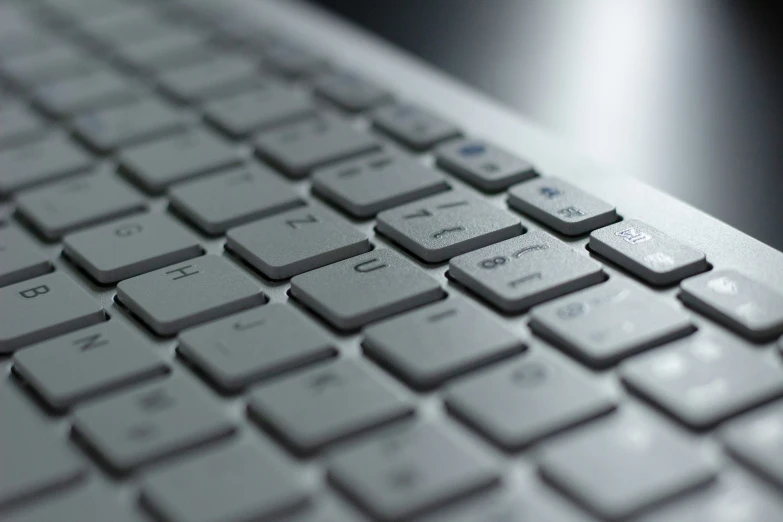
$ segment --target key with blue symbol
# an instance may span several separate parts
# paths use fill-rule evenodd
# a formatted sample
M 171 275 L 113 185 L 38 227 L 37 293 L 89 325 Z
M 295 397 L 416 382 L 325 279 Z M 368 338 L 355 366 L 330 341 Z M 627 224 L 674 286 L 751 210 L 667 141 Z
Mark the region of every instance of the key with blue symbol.
M 438 165 L 475 186 L 487 192 L 494 192 L 504 190 L 513 184 L 528 180 L 536 176 L 536 172 L 533 166 L 523 159 L 507 151 L 479 140 L 463 139 L 457 141 L 446 143 L 435 150 Z

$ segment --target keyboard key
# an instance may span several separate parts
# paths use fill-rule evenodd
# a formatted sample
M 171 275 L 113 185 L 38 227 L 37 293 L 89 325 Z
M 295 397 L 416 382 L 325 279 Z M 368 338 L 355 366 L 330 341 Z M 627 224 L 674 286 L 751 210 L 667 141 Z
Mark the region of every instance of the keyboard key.
M 125 149 L 121 155 L 122 168 L 148 191 L 152 193 L 160 193 L 174 183 L 201 175 L 240 165 L 244 161 L 238 150 L 228 143 L 205 130 L 195 128 L 184 133 L 163 139 L 156 142 Z
M 454 125 L 423 109 L 409 104 L 399 103 L 378 108 L 371 114 L 374 126 L 410 148 L 417 150 L 424 150 L 448 139 L 458 137 L 461 133 Z
M 368 134 L 356 130 L 347 123 L 332 116 L 325 114 L 287 125 L 260 134 L 256 140 L 256 150 L 259 155 L 279 167 L 291 176 L 297 178 L 306 176 L 315 168 L 325 164 L 380 149 L 380 144 Z
M 314 82 L 315 94 L 350 112 L 359 112 L 367 110 L 391 100 L 390 92 L 371 81 L 348 71 L 336 71 L 324 73 Z
M 303 207 L 270 217 L 230 230 L 227 236 L 226 247 L 236 253 L 268 278 L 277 280 L 287 278 L 367 252 L 373 247 L 366 235 L 346 223 L 310 207 Z
M 17 198 L 18 210 L 42 235 L 51 240 L 58 239 L 68 232 L 101 222 L 144 210 L 148 204 L 140 194 L 108 169 L 99 173 L 66 180 L 24 193 Z
M 418 422 L 396 429 L 391 429 L 381 437 L 376 437 L 337 453 L 330 461 L 329 478 L 375 516 L 384 521 L 408 520 L 431 509 L 493 486 L 498 480 L 497 474 L 489 462 L 459 435 L 441 426 Z
M 141 215 L 110 223 L 67 236 L 64 241 L 64 253 L 99 283 L 110 284 L 196 257 L 204 253 L 197 237 L 185 227 L 165 214 L 154 213 Z
M 605 420 L 590 425 L 545 446 L 540 458 L 541 470 L 545 478 L 602 517 L 613 520 L 625 519 L 643 509 L 674 496 L 708 483 L 716 474 L 715 463 L 693 440 L 658 421 L 627 412 L 613 415 Z
M 249 308 L 264 303 L 264 296 L 258 284 L 244 272 L 222 257 L 210 255 L 167 267 L 120 282 L 117 286 L 117 299 L 137 315 L 156 333 L 162 335 L 172 335 L 183 329 Z
M 182 376 L 174 376 L 158 382 L 135 388 L 131 391 L 93 402 L 77 409 L 74 415 L 74 428 L 82 439 L 103 458 L 112 469 L 119 472 L 125 472 L 164 457 L 191 449 L 234 432 L 233 422 L 225 415 L 222 404 L 212 397 L 207 390 Z
M 205 42 L 204 37 L 196 32 L 188 30 L 173 30 L 168 34 L 154 39 L 138 41 L 122 47 L 117 55 L 120 60 L 145 71 L 155 73 L 161 73 L 175 68 L 184 67 L 217 58 L 216 49 Z
M 731 452 L 743 462 L 775 483 L 783 488 L 783 402 L 779 401 L 743 416 L 727 425 L 722 431 L 721 438 Z
M 46 253 L 35 244 L 22 230 L 15 226 L 0 227 L 0 286 L 5 286 L 44 274 L 52 270 L 52 265 Z
M 708 269 L 708 265 L 705 254 L 689 246 L 638 220 L 627 220 L 592 232 L 589 245 L 592 250 L 626 269 L 635 275 L 652 284 L 659 285 L 671 284 Z
M 237 391 L 254 381 L 269 377 L 335 356 L 337 352 L 332 341 L 321 329 L 292 307 L 281 304 L 272 304 L 260 308 L 256 308 L 180 333 L 178 353 L 197 367 L 224 390 Z
M 783 296 L 761 283 L 745 276 L 736 270 L 717 270 L 682 282 L 681 287 L 680 299 L 689 306 L 733 329 L 749 339 L 760 341 L 773 339 L 783 333 Z
M 47 131 L 44 121 L 27 108 L 20 104 L 7 104 L 9 105 L 0 107 L 0 118 L 3 122 L 0 126 L 0 148 L 6 148 L 25 143 L 42 136 Z M 4 105 L 2 99 L 0 99 L 0 105 Z
M 367 519 L 359 516 L 355 510 L 348 510 L 343 503 L 338 503 L 330 499 L 332 501 L 323 502 L 302 512 L 298 512 L 294 515 L 289 516 L 286 522 L 366 522 Z
M 203 101 L 212 98 L 237 93 L 255 86 L 256 82 L 264 79 L 260 67 L 250 60 L 238 56 L 224 55 L 208 61 L 166 71 L 158 77 L 161 87 L 169 94 L 180 101 L 189 102 Z
M 47 113 L 57 116 L 62 117 L 82 112 L 87 110 L 118 105 L 131 101 L 139 95 L 141 90 L 141 85 L 134 80 L 109 69 L 104 69 L 74 78 L 44 84 L 35 89 L 33 95 L 36 101 Z
M 313 191 L 355 217 L 364 218 L 371 217 L 381 211 L 447 190 L 449 186 L 444 177 L 434 170 L 411 158 L 398 154 L 382 152 L 317 170 L 313 176 Z
M 537 173 L 532 165 L 526 161 L 502 149 L 480 140 L 470 139 L 461 139 L 438 146 L 435 152 L 437 164 L 447 170 L 475 186 L 489 192 L 501 191 L 516 183 L 535 177 Z
M 101 322 L 105 319 L 104 311 L 98 303 L 71 278 L 60 272 L 56 272 L 0 288 L 0 315 L 3 319 L 0 325 L 0 353 L 9 353 L 23 346 L 41 341 Z
M 460 418 L 505 449 L 512 451 L 521 449 L 548 436 L 612 411 L 615 407 L 616 399 L 587 374 L 568 361 L 539 353 L 533 353 L 481 371 L 450 386 L 446 399 L 448 408 Z
M 298 44 L 291 42 L 278 40 L 263 48 L 263 52 L 267 65 L 278 72 L 290 78 L 299 78 L 313 75 L 325 69 L 328 65 L 325 59 L 318 54 Z
M 363 344 L 365 353 L 387 367 L 407 383 L 418 389 L 431 389 L 454 377 L 523 351 L 526 347 L 519 338 L 508 330 L 490 314 L 462 299 L 453 298 L 376 324 L 364 330 L 365 338 Z
M 290 294 L 301 301 L 334 326 L 346 330 L 357 329 L 369 323 L 409 309 L 435 301 L 445 295 L 438 282 L 402 256 L 391 250 L 380 249 L 294 277 L 291 281 Z
M 399 391 L 380 377 L 370 373 L 365 367 L 354 361 L 343 360 L 275 380 L 255 389 L 250 396 L 249 409 L 250 415 L 280 437 L 298 453 L 309 454 L 317 451 L 327 445 L 379 426 L 410 416 L 414 410 Z
M 115 321 L 109 321 L 29 347 L 16 353 L 14 357 L 14 369 L 53 409 L 66 409 L 85 399 L 117 389 L 166 372 L 167 366 L 146 344 L 142 337 Z
M 603 281 L 605 277 L 601 265 L 550 235 L 540 231 L 534 231 L 452 259 L 449 268 L 449 275 L 505 312 L 518 312 L 526 310 L 535 305 Z
M 548 177 L 532 180 L 512 187 L 509 191 L 509 206 L 539 221 L 565 236 L 577 236 L 611 224 L 619 219 L 614 206 L 562 180 L 555 178 Z
M 456 191 L 437 195 L 389 210 L 378 214 L 377 230 L 395 241 L 421 259 L 428 262 L 440 262 L 467 252 L 522 234 L 524 230 L 518 219 L 506 211 L 495 207 L 486 201 Z
M 1 67 L 4 74 L 16 83 L 28 87 L 85 75 L 97 70 L 105 68 L 104 64 L 85 52 L 69 44 L 63 44 L 44 52 L 20 57 L 16 59 L 4 61 Z
M 687 314 L 648 290 L 629 281 L 611 280 L 605 283 L 533 308 L 530 325 L 535 333 L 549 339 L 586 363 L 598 367 L 609 366 L 623 358 L 655 346 L 669 342 L 692 333 L 694 328 Z
M 149 9 L 139 9 L 137 10 L 124 10 L 112 15 L 90 20 L 81 27 L 86 33 L 104 45 L 121 47 L 133 43 L 162 37 L 175 29 L 173 25 Z

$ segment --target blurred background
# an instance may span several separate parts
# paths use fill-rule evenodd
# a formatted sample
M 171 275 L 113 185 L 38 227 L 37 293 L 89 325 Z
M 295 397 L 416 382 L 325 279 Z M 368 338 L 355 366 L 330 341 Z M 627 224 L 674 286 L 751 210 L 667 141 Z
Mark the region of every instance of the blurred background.
M 779 2 L 698 0 L 312 0 L 351 19 L 487 93 L 554 132 L 577 148 L 617 172 L 633 176 L 676 196 L 783 251 L 783 40 L 780 36 L 783 8 Z

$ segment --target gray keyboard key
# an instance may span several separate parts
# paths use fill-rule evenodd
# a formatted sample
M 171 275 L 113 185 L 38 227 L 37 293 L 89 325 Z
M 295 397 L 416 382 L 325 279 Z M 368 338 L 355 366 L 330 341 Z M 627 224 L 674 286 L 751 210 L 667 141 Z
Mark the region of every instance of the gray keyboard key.
M 57 239 L 74 230 L 133 213 L 144 210 L 148 204 L 140 194 L 108 169 L 98 173 L 63 181 L 24 193 L 17 198 L 18 210 L 47 239 Z
M 388 249 L 380 249 L 294 277 L 291 281 L 291 295 L 300 300 L 337 328 L 348 330 L 355 329 L 397 313 L 438 300 L 445 294 L 438 282 L 400 254 Z
M 589 245 L 592 250 L 648 282 L 657 285 L 671 284 L 708 269 L 708 265 L 705 254 L 638 220 L 627 220 L 592 232 Z
M 493 206 L 488 202 L 461 192 L 454 191 L 434 196 L 385 211 L 378 215 L 377 230 L 392 239 L 417 256 L 427 262 L 440 262 L 467 252 L 522 234 L 524 230 L 518 218 L 504 210 Z
M 264 77 L 260 67 L 250 60 L 239 56 L 223 55 L 208 61 L 170 70 L 157 77 L 162 88 L 173 97 L 186 102 L 201 101 L 246 90 L 254 85 L 258 80 L 263 82 Z
M 735 270 L 717 270 L 682 282 L 680 299 L 689 306 L 735 330 L 741 334 L 753 340 L 765 340 L 772 339 L 783 333 L 783 295 L 757 281 L 747 277 Z
M 92 109 L 119 105 L 131 101 L 140 94 L 140 85 L 134 80 L 109 69 L 104 69 L 74 78 L 44 84 L 35 89 L 33 95 L 36 101 L 47 113 L 57 116 L 66 116 Z
M 596 197 L 562 180 L 555 178 L 547 177 L 533 180 L 515 186 L 510 189 L 508 202 L 511 207 L 545 224 L 558 232 L 567 236 L 577 236 L 611 224 L 618 220 L 615 207 Z
M 3 319 L 0 325 L 0 353 L 9 353 L 28 344 L 41 341 L 101 322 L 105 319 L 103 308 L 71 278 L 60 272 L 56 272 L 4 287 L 0 289 L 0 315 Z
M 489 368 L 455 383 L 449 388 L 446 399 L 448 408 L 460 418 L 506 450 L 519 450 L 548 436 L 606 413 L 614 409 L 616 401 L 613 396 L 600 387 L 589 375 L 568 361 L 539 353 L 533 353 L 503 364 Z
M 141 318 L 152 330 L 161 335 L 172 335 L 183 329 L 264 303 L 264 295 L 259 286 L 250 276 L 222 257 L 211 254 L 179 264 L 167 267 L 123 281 L 117 285 L 117 297 L 120 302 Z
M 255 389 L 250 396 L 249 411 L 252 417 L 280 437 L 296 451 L 302 454 L 311 454 L 332 443 L 409 416 L 413 413 L 413 408 L 399 391 L 379 375 L 371 373 L 360 363 L 345 359 L 275 380 Z
M 779 401 L 748 414 L 730 423 L 722 430 L 721 437 L 732 453 L 745 463 L 783 488 L 783 402 Z
M 600 422 L 594 423 L 546 446 L 540 458 L 542 472 L 547 479 L 599 515 L 611 520 L 624 519 L 654 504 L 705 484 L 715 477 L 717 467 L 708 454 L 691 439 L 662 423 L 635 413 L 626 412 L 616 414 Z
M 391 93 L 375 83 L 349 71 L 335 71 L 322 74 L 315 82 L 315 94 L 337 105 L 344 110 L 351 112 L 357 112 L 364 111 L 391 100 Z
M 212 133 L 202 129 L 194 128 L 184 133 L 163 139 L 156 142 L 125 149 L 121 155 L 122 168 L 127 172 L 149 192 L 160 193 L 174 183 L 201 175 L 240 165 L 244 161 L 238 150 L 227 142 Z
M 551 340 L 588 364 L 595 366 L 608 366 L 625 357 L 690 334 L 695 330 L 688 316 L 673 303 L 669 303 L 650 291 L 629 281 L 615 279 L 532 309 L 530 325 L 534 332 Z
M 270 168 L 253 163 L 248 163 L 242 167 L 202 179 L 179 184 L 170 190 L 169 197 L 174 208 L 192 221 L 207 234 L 215 235 L 222 234 L 230 228 L 304 205 L 302 198 Z
M 546 233 L 537 230 L 452 259 L 449 268 L 449 275 L 505 312 L 517 312 L 526 310 L 535 305 L 565 294 L 599 283 L 604 280 L 604 273 L 600 264 Z
M 263 53 L 267 64 L 273 69 L 290 78 L 299 78 L 313 75 L 325 69 L 328 65 L 325 59 L 320 55 L 296 43 L 286 41 L 278 40 L 263 48 Z
M 84 405 L 74 413 L 74 427 L 80 437 L 106 461 L 116 471 L 125 472 L 161 458 L 193 448 L 234 432 L 234 424 L 224 413 L 222 405 L 203 387 L 179 375 Z
M 198 33 L 188 30 L 174 30 L 159 38 L 140 41 L 123 46 L 118 54 L 118 58 L 134 67 L 150 72 L 159 73 L 176 68 L 187 66 L 216 58 L 216 49 L 205 42 L 204 37 Z
M 459 129 L 449 122 L 414 105 L 402 103 L 377 108 L 372 114 L 373 125 L 410 148 L 417 150 L 424 150 L 448 139 L 458 137 L 460 133 Z
M 181 333 L 179 339 L 178 353 L 197 367 L 224 390 L 236 391 L 254 381 L 269 377 L 335 356 L 337 352 L 332 341 L 325 332 L 293 307 L 281 304 L 272 304 L 239 313 Z
M 444 177 L 434 170 L 413 159 L 396 153 L 381 152 L 317 170 L 313 176 L 313 191 L 352 215 L 361 218 L 371 217 L 381 211 L 447 190 L 449 186 Z
M 426 389 L 437 387 L 447 380 L 501 359 L 523 351 L 526 347 L 519 338 L 508 330 L 490 314 L 463 299 L 452 298 L 376 324 L 366 329 L 363 345 L 366 353 L 378 361 L 415 388 Z
M 21 57 L 3 62 L 2 67 L 3 73 L 17 83 L 27 86 L 33 86 L 88 74 L 94 71 L 105 68 L 105 64 L 94 58 L 86 52 L 68 44 L 63 44 L 45 52 Z
M 140 41 L 149 40 L 162 37 L 174 30 L 174 26 L 162 17 L 158 15 L 153 11 L 148 9 L 130 10 L 122 11 L 95 19 L 89 20 L 82 27 L 84 31 L 104 45 L 119 47 Z
M 0 227 L 0 287 L 15 283 L 44 274 L 52 270 L 52 265 L 46 253 L 41 249 L 19 228 L 15 226 Z
M 2 120 L 2 125 L 0 125 L 0 147 L 5 148 L 24 143 L 39 137 L 47 131 L 44 121 L 27 108 L 20 104 L 10 104 L 12 105 L 0 107 L 0 120 Z M 2 105 L 4 100 L 0 99 L 0 105 Z
M 325 164 L 380 149 L 380 144 L 368 134 L 355 129 L 345 122 L 333 116 L 325 114 L 286 125 L 260 134 L 256 140 L 256 149 L 258 154 L 282 169 L 293 177 L 304 177 L 314 169 Z
M 334 455 L 329 466 L 329 478 L 375 516 L 384 521 L 402 521 L 492 486 L 498 481 L 497 473 L 483 455 L 479 454 L 469 442 L 455 432 L 434 424 L 416 422 L 361 443 Z
M 462 139 L 441 145 L 435 152 L 438 165 L 483 190 L 492 192 L 504 190 L 513 184 L 535 177 L 537 173 L 531 164 L 507 151 L 480 140 L 470 139 Z

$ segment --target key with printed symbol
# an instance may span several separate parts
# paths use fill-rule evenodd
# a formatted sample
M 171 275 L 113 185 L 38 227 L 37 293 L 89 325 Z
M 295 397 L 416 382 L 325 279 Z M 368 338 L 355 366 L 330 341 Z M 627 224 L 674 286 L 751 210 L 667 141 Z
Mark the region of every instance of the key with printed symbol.
M 626 220 L 622 222 L 591 232 L 589 245 L 592 250 L 648 282 L 657 285 L 665 285 L 675 283 L 683 279 L 707 270 L 709 266 L 705 254 L 638 220 Z
M 735 270 L 718 270 L 685 280 L 681 284 L 680 299 L 690 307 L 712 318 L 733 329 L 746 337 L 756 341 L 771 340 L 783 333 L 783 295 Z
M 390 101 L 392 97 L 390 93 L 375 83 L 349 71 L 335 71 L 325 73 L 319 76 L 314 83 L 316 95 L 329 101 L 349 112 L 361 112 Z
M 162 89 L 178 100 L 185 102 L 200 102 L 208 99 L 240 92 L 251 87 L 258 81 L 263 81 L 263 75 L 259 66 L 252 61 L 240 56 L 225 55 L 216 57 L 208 61 L 174 69 L 163 73 L 158 78 Z
M 35 101 L 45 112 L 58 117 L 64 117 L 91 109 L 109 107 L 129 102 L 141 95 L 141 85 L 134 80 L 109 69 L 104 69 L 74 78 L 44 84 L 37 87 L 33 94 Z
M 52 264 L 45 252 L 41 249 L 19 228 L 15 226 L 0 227 L 0 287 L 12 284 L 44 274 L 52 270 Z
M 262 49 L 266 63 L 273 69 L 290 78 L 299 78 L 311 76 L 327 68 L 328 64 L 324 57 L 297 43 L 286 41 L 270 42 L 270 45 Z
M 601 265 L 550 235 L 540 231 L 534 231 L 475 251 L 452 259 L 449 266 L 449 275 L 505 312 L 519 312 L 556 297 L 602 282 L 604 275 Z
M 468 139 L 461 139 L 440 145 L 435 151 L 437 164 L 447 170 L 483 190 L 491 192 L 501 191 L 516 183 L 530 179 L 537 176 L 537 172 L 531 164 L 507 151 L 480 140 Z
M 514 186 L 510 189 L 508 202 L 511 207 L 539 221 L 566 236 L 577 236 L 611 224 L 618 220 L 615 207 L 559 178 L 543 177 Z
M 460 133 L 459 129 L 449 122 L 425 110 L 413 105 L 404 103 L 399 103 L 377 108 L 371 115 L 374 126 L 410 148 L 416 150 L 425 150 L 448 139 L 458 137 Z
M 779 486 L 783 488 L 783 401 L 778 401 L 772 404 L 745 415 L 727 424 L 721 431 L 720 436 L 729 451 L 743 462 Z

